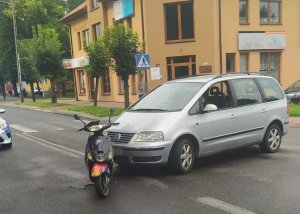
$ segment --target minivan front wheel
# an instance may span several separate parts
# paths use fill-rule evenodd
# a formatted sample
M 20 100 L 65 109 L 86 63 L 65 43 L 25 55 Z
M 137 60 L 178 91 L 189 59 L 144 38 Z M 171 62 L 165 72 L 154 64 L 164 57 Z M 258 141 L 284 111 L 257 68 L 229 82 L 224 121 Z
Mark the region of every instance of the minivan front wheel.
M 275 124 L 272 124 L 267 130 L 264 137 L 263 141 L 260 145 L 260 150 L 261 148 L 262 152 L 269 153 L 274 153 L 278 151 L 280 147 L 282 135 L 282 132 L 279 126 Z
M 171 169 L 177 173 L 182 174 L 188 173 L 192 169 L 194 162 L 194 147 L 192 141 L 186 138 L 182 139 L 181 139 L 176 143 L 171 151 L 169 162 Z

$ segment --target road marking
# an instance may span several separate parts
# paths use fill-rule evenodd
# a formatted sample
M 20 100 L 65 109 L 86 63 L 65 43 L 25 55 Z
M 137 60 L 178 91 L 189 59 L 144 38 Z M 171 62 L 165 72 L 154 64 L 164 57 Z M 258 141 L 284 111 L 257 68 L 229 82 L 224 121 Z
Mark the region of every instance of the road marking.
M 239 207 L 225 202 L 211 197 L 198 197 L 196 200 L 196 201 L 205 205 L 207 205 L 218 209 L 231 214 L 255 214 L 255 213 L 251 211 L 244 208 Z
M 59 145 L 54 143 L 37 137 L 25 133 L 21 134 L 17 134 L 17 135 L 26 139 L 32 142 L 40 145 L 54 150 L 70 156 L 73 157 L 80 158 L 85 155 L 84 154 L 83 152 L 80 152 L 64 146 Z
M 36 124 L 42 126 L 47 127 L 52 130 L 61 131 L 65 130 L 64 129 L 56 126 L 44 123 L 33 123 L 31 124 Z
M 22 132 L 24 133 L 28 133 L 39 132 L 36 130 L 34 130 L 20 125 L 16 124 L 11 124 L 10 127 L 17 130 Z

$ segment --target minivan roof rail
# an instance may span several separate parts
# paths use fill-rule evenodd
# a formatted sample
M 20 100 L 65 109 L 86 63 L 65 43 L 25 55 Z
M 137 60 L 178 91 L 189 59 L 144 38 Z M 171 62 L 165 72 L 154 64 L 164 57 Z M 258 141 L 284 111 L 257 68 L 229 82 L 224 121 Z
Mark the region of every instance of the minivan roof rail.
M 217 79 L 227 75 L 242 75 L 240 74 L 249 75 L 257 75 L 270 76 L 265 72 L 230 72 L 222 74 L 221 74 L 213 78 L 216 79 Z

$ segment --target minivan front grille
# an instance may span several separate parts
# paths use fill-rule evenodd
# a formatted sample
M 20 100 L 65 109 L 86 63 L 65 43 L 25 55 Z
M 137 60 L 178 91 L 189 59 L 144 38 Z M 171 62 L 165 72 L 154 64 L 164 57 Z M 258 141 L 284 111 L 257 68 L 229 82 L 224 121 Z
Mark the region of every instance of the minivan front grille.
M 113 132 L 108 132 L 108 135 L 111 141 L 111 142 L 116 143 L 121 143 L 125 144 L 129 143 L 132 138 L 134 135 L 134 133 L 129 133 Z

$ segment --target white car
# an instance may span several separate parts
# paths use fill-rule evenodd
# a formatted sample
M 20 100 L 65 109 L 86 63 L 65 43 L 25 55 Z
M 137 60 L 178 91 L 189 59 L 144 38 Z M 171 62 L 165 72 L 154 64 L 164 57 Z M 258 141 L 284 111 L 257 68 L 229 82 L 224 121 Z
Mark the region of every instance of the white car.
M 6 147 L 11 148 L 12 144 L 12 138 L 9 124 L 4 119 L 0 117 L 0 147 Z M 0 109 L 0 114 L 5 113 L 5 111 L 4 109 Z

